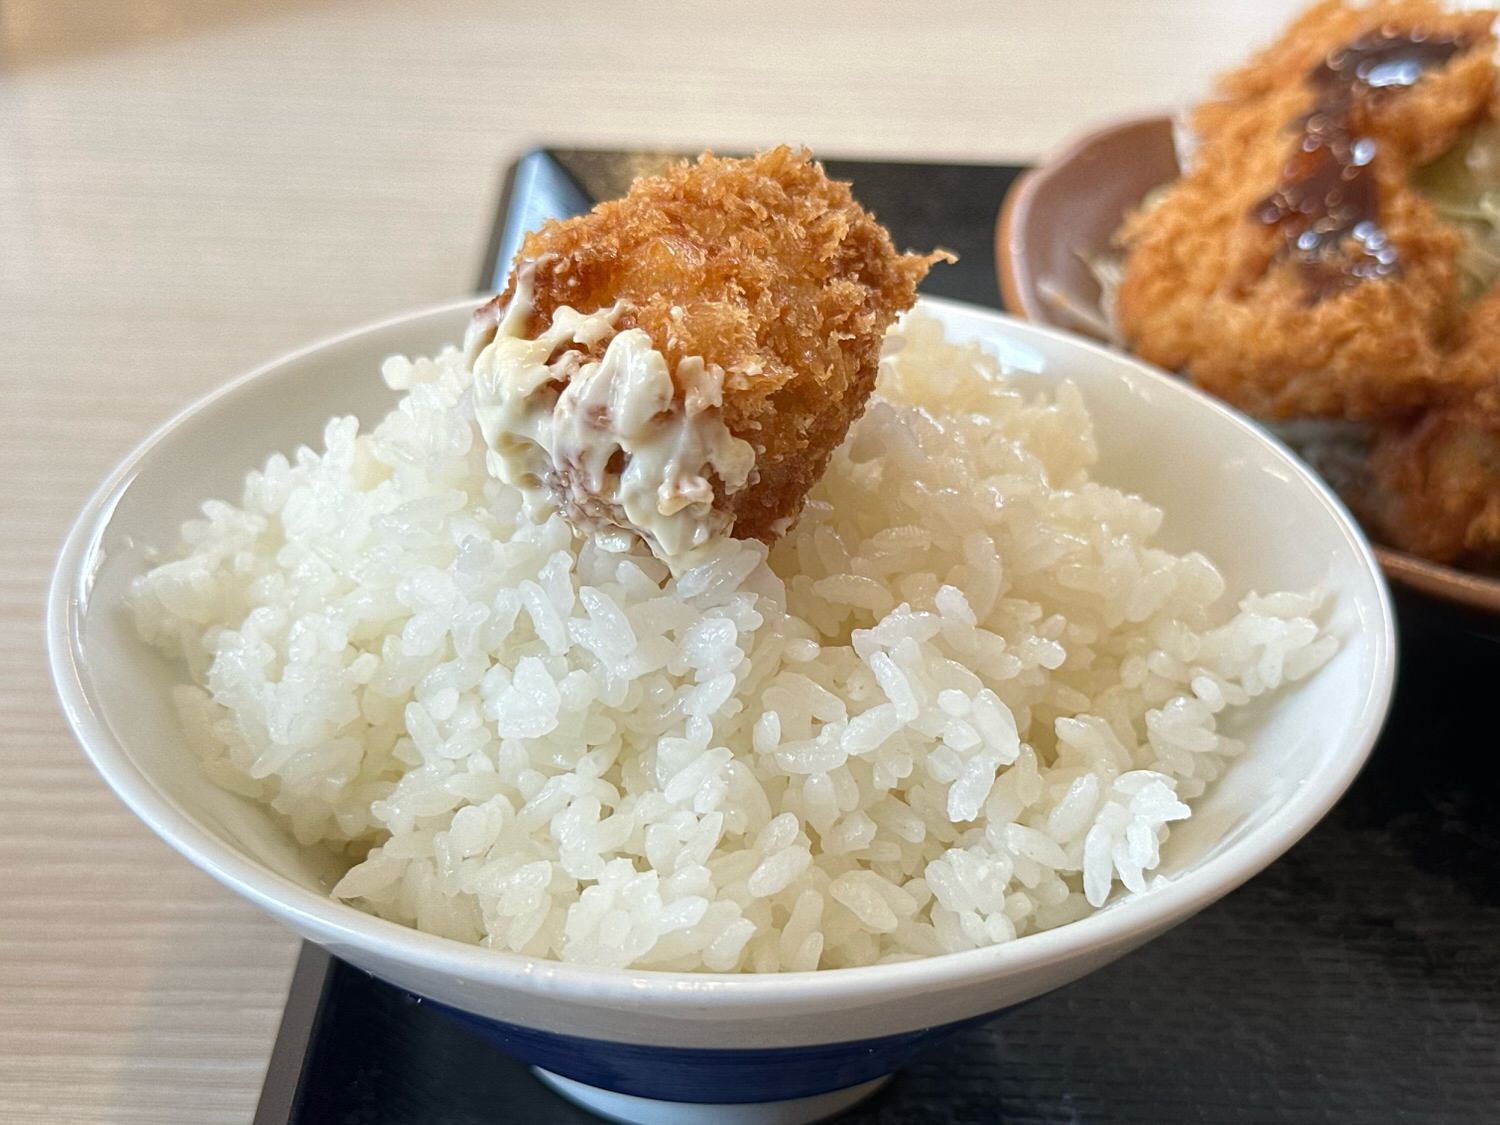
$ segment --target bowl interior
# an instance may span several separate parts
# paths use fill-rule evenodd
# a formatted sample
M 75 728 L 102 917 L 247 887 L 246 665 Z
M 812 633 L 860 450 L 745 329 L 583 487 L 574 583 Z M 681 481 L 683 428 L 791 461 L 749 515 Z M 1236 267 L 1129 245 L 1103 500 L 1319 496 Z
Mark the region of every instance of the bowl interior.
M 1097 423 L 1100 479 L 1146 496 L 1167 509 L 1162 541 L 1174 549 L 1200 548 L 1221 566 L 1233 599 L 1251 590 L 1298 589 L 1325 582 L 1336 594 L 1329 621 L 1342 646 L 1335 658 L 1310 680 L 1241 716 L 1233 731 L 1250 745 L 1166 846 L 1162 873 L 1176 880 L 1228 855 L 1196 906 L 1233 887 L 1290 845 L 1337 798 L 1361 764 L 1385 711 L 1392 670 L 1391 618 L 1385 591 L 1367 548 L 1338 502 L 1277 444 L 1234 414 L 1177 382 L 1116 353 L 975 308 L 931 300 L 924 307 L 947 323 L 950 336 L 978 340 L 999 354 L 1026 386 L 1041 388 L 1067 377 L 1079 386 Z M 325 897 L 338 865 L 297 846 L 264 808 L 216 787 L 202 775 L 171 708 L 171 690 L 184 673 L 138 640 L 123 601 L 130 582 L 177 541 L 177 528 L 207 496 L 237 500 L 245 471 L 273 452 L 318 443 L 327 418 L 352 413 L 369 425 L 395 400 L 376 374 L 386 355 L 430 353 L 461 336 L 467 304 L 422 313 L 332 341 L 249 375 L 170 423 L 130 459 L 86 511 L 65 550 L 53 596 L 54 661 L 69 714 L 100 771 L 143 818 L 198 863 L 252 897 L 289 901 L 305 914 L 336 919 L 350 933 L 378 922 Z M 1103 913 L 1139 911 L 1154 893 L 1115 900 Z M 195 828 L 209 844 L 183 845 L 183 823 Z M 262 884 L 250 888 L 240 860 L 250 860 Z
M 1077 344 L 1053 333 L 1028 333 L 1013 324 L 997 332 L 991 316 L 978 311 L 953 309 L 945 316 L 951 336 L 989 339 L 1024 388 L 1041 390 L 1063 377 L 1077 383 L 1094 418 L 1099 457 L 1095 478 L 1150 499 L 1166 512 L 1159 541 L 1173 551 L 1200 550 L 1218 565 L 1227 582 L 1226 605 L 1249 593 L 1326 586 L 1338 594 L 1328 623 L 1341 642 L 1340 652 L 1311 680 L 1238 713 L 1230 730 L 1251 747 L 1194 806 L 1194 817 L 1175 829 L 1163 851 L 1162 875 L 1177 876 L 1227 851 L 1276 817 L 1290 793 L 1313 782 L 1348 750 L 1338 748 L 1351 732 L 1349 704 L 1366 697 L 1381 675 L 1384 597 L 1362 538 L 1341 506 L 1309 472 L 1253 425 L 1173 379 L 1099 346 Z
M 179 813 L 228 847 L 290 881 L 323 895 L 342 874 L 342 865 L 316 849 L 300 848 L 261 805 L 217 787 L 198 768 L 172 705 L 172 688 L 184 680 L 185 670 L 138 640 L 125 605 L 130 582 L 179 541 L 179 528 L 209 497 L 238 502 L 247 469 L 260 467 L 273 451 L 292 455 L 299 445 L 321 450 L 324 425 L 335 415 L 353 415 L 373 424 L 398 398 L 379 378 L 380 363 L 393 353 L 429 354 L 461 338 L 468 316 L 463 308 L 360 332 L 280 361 L 240 379 L 171 422 L 151 440 L 149 451 L 123 469 L 103 500 L 76 582 L 75 595 L 82 612 L 73 657 L 89 685 L 93 716 L 106 726 L 139 776 Z
M 1125 119 L 1089 133 L 1019 180 L 1005 199 L 996 233 L 996 265 L 1007 306 L 1032 323 L 1059 327 L 1101 340 L 1110 339 L 1100 307 L 1100 287 L 1084 260 L 1107 252 L 1123 217 L 1151 190 L 1179 176 L 1172 120 L 1163 114 Z M 1466 571 L 1380 546 L 1376 554 L 1388 577 L 1421 595 L 1460 609 L 1465 627 L 1488 633 L 1500 626 L 1500 577 Z

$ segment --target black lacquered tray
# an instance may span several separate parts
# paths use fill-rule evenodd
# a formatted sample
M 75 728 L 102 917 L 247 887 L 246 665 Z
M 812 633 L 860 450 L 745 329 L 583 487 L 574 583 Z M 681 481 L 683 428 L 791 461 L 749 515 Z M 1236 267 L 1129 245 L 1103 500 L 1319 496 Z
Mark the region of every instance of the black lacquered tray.
M 1363 775 L 1323 823 L 1263 875 L 1170 933 L 1100 972 L 941 1044 L 841 1120 L 849 1123 L 1212 1122 L 1500 1122 L 1500 730 L 1488 706 L 1500 693 L 1500 642 L 1456 630 L 1420 604 L 1401 605 L 1402 663 L 1393 716 Z M 474 1125 L 594 1121 L 535 1082 L 525 1068 L 422 1003 L 306 946 L 267 1076 L 255 1125 Z M 960 254 L 960 265 L 934 272 L 923 291 L 998 307 L 993 257 L 993 225 L 1003 193 L 1020 168 L 834 161 L 826 162 L 887 225 L 900 246 L 945 246 Z M 667 154 L 537 149 L 517 162 L 507 177 L 478 288 L 497 289 L 520 233 L 551 215 L 573 212 L 621 193 L 632 177 L 669 159 Z

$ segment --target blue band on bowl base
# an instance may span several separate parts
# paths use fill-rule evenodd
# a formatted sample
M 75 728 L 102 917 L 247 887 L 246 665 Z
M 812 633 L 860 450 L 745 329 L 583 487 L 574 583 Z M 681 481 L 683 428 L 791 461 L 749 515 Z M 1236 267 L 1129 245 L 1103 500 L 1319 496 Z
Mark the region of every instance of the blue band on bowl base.
M 594 1087 L 656 1100 L 720 1104 L 765 1102 L 800 1098 L 857 1085 L 889 1074 L 921 1050 L 958 1031 L 996 1018 L 998 1011 L 946 1025 L 877 1038 L 839 1043 L 756 1049 L 713 1049 L 649 1046 L 555 1034 L 492 1020 L 430 1001 L 424 1001 L 524 1062 Z

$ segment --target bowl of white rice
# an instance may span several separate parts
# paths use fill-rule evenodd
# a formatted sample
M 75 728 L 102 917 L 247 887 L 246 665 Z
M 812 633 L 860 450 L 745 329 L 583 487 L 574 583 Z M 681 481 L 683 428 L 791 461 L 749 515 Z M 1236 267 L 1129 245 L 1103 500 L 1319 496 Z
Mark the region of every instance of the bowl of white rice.
M 730 539 L 676 575 L 646 552 L 579 539 L 560 517 L 529 519 L 515 490 L 488 475 L 459 341 L 471 301 L 421 311 L 325 341 L 252 372 L 180 414 L 135 451 L 87 504 L 64 545 L 49 599 L 53 675 L 74 731 L 105 780 L 153 830 L 209 874 L 343 959 L 451 1011 L 586 1105 L 622 1120 L 809 1121 L 858 1100 L 923 1045 L 1108 964 L 1232 890 L 1293 846 L 1344 792 L 1368 754 L 1387 710 L 1394 671 L 1393 612 L 1369 547 L 1337 499 L 1274 439 L 1229 409 L 1117 352 L 966 305 L 925 299 L 889 336 L 877 392 L 789 533 L 772 548 Z

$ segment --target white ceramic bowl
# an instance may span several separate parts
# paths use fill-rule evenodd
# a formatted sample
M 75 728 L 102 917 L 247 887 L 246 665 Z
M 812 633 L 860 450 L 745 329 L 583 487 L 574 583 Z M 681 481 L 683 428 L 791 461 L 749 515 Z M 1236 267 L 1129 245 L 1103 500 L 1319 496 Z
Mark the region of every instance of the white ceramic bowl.
M 1394 672 L 1393 618 L 1386 589 L 1368 546 L 1340 504 L 1297 460 L 1255 426 L 1176 380 L 1102 347 L 976 308 L 929 299 L 923 306 L 946 323 L 950 336 L 981 340 L 1036 386 L 1066 377 L 1078 384 L 1097 422 L 1101 479 L 1137 492 L 1165 507 L 1164 544 L 1204 549 L 1225 572 L 1231 594 L 1329 583 L 1338 594 L 1330 622 L 1341 650 L 1318 674 L 1253 712 L 1240 731 L 1249 748 L 1168 841 L 1158 890 L 1119 898 L 1089 918 L 1004 945 L 914 962 L 808 974 L 710 975 L 592 969 L 494 952 L 409 930 L 328 898 L 335 876 L 297 848 L 262 808 L 215 787 L 200 774 L 167 697 L 180 672 L 137 640 L 121 602 L 128 583 L 148 565 L 148 549 L 175 544 L 178 526 L 208 496 L 237 497 L 244 472 L 271 452 L 317 441 L 328 416 L 352 413 L 372 422 L 395 398 L 378 379 L 378 363 L 390 353 L 429 353 L 461 336 L 471 301 L 421 311 L 332 338 L 252 372 L 180 414 L 129 456 L 87 504 L 63 546 L 49 598 L 48 629 L 53 676 L 73 730 L 102 776 L 147 824 L 193 863 L 337 956 L 456 1012 L 519 1056 L 559 1076 L 569 1093 L 625 1120 L 702 1120 L 708 1102 L 722 1121 L 798 1121 L 825 1114 L 858 1098 L 917 1049 L 959 1026 L 1055 989 L 1125 954 L 1242 884 L 1301 838 L 1342 794 L 1366 758 L 1386 713 Z

